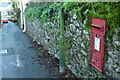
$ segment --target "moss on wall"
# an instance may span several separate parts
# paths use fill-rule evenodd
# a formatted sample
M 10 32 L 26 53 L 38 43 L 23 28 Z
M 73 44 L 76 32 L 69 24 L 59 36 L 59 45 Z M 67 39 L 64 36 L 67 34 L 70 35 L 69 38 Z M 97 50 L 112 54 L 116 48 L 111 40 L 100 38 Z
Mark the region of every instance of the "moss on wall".
M 119 17 L 120 10 L 120 6 L 119 4 L 120 2 L 100 3 L 99 2 L 95 3 L 86 3 L 64 2 L 61 7 L 60 3 L 34 3 L 32 2 L 27 4 L 28 7 L 26 9 L 26 16 L 28 23 L 28 31 L 32 34 L 30 34 L 39 44 L 39 42 L 49 49 L 49 52 L 56 56 L 57 55 L 59 55 L 58 46 L 58 42 L 59 38 L 58 37 L 60 34 L 59 26 L 60 22 L 59 18 L 60 8 L 60 7 L 64 8 L 64 17 L 65 29 L 64 27 L 65 33 L 65 39 L 67 46 L 67 54 L 66 52 L 67 58 L 67 62 L 66 60 L 67 65 L 77 76 L 82 77 L 95 77 L 100 78 L 101 76 L 103 77 L 112 76 L 119 73 L 114 73 L 113 74 L 114 70 L 108 70 L 108 66 L 109 68 L 112 64 L 110 65 L 106 62 L 109 62 L 111 58 L 110 57 L 109 52 L 107 48 L 109 47 L 109 44 L 114 44 L 113 36 L 117 34 L 116 31 L 117 28 L 119 28 L 119 23 L 120 15 Z M 103 19 L 107 20 L 106 21 L 106 33 L 105 40 L 106 38 L 105 49 L 105 64 L 104 73 L 102 74 L 95 69 L 89 65 L 89 57 L 90 53 L 89 50 L 90 46 L 89 41 L 90 41 L 89 34 L 91 27 L 91 18 L 93 17 Z M 34 23 L 36 25 L 30 25 L 30 23 Z M 116 55 L 118 56 L 117 52 L 116 50 Z M 114 58 L 111 59 L 114 60 Z M 111 74 L 106 74 L 109 73 Z M 34 28 L 34 32 L 33 30 Z

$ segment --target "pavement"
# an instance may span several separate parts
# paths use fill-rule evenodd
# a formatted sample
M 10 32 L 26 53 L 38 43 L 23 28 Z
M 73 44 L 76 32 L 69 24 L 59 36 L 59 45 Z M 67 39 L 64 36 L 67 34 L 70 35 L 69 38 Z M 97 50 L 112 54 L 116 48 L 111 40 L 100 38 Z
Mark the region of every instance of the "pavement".
M 2 55 L 2 78 L 52 78 L 54 77 L 51 72 L 50 72 L 43 67 L 41 66 L 43 65 L 38 64 L 34 64 L 32 63 L 33 61 L 32 57 L 39 53 L 37 49 L 31 48 L 29 47 L 33 46 L 32 42 L 28 36 L 26 36 L 26 34 L 22 32 L 22 31 L 19 26 L 18 27 L 15 23 L 9 22 L 10 23 L 3 24 L 2 30 L 1 29 L 0 32 L 2 31 L 2 48 L 0 55 L 1 57 Z

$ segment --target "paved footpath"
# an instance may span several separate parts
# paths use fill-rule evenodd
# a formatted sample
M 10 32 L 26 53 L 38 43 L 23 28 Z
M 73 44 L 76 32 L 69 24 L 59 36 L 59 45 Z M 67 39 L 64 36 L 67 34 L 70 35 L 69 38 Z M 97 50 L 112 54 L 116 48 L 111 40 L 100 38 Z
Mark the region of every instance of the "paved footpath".
M 51 72 L 50 72 L 44 68 L 43 69 L 42 65 L 36 64 L 32 64 L 33 60 L 32 61 L 32 56 L 34 56 L 39 53 L 36 49 L 30 48 L 28 48 L 32 46 L 32 43 L 29 37 L 27 37 L 25 33 L 23 33 L 21 29 L 19 28 L 21 27 L 15 26 L 17 25 L 11 22 L 8 23 L 4 24 L 2 30 L 2 48 L 1 52 L 2 56 L 2 78 L 50 78 L 54 77 Z

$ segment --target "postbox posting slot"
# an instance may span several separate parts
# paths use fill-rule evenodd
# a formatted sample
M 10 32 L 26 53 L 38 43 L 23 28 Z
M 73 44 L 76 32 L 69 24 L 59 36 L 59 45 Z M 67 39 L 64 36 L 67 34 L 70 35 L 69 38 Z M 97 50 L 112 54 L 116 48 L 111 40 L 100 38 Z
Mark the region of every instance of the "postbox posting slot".
M 94 31 L 100 34 L 104 35 L 105 31 L 104 33 L 104 27 L 92 26 L 92 31 Z
M 101 30 L 102 33 L 104 31 L 103 27 L 104 29 L 104 27 L 92 26 L 93 28 L 97 28 L 95 29 Z
M 92 27 L 99 29 L 101 29 L 101 27 L 93 26 Z

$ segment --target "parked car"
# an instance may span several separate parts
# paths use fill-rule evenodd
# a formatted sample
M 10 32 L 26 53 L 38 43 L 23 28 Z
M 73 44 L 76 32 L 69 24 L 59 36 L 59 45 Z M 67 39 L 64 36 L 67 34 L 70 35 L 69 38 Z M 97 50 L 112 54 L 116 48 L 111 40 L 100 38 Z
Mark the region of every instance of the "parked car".
M 12 18 L 14 17 L 8 17 L 8 20 L 11 21 L 12 21 Z
M 17 22 L 17 18 L 15 17 L 13 17 L 12 20 L 12 22 Z
M 4 23 L 8 23 L 8 20 L 7 19 L 3 19 L 2 22 Z

